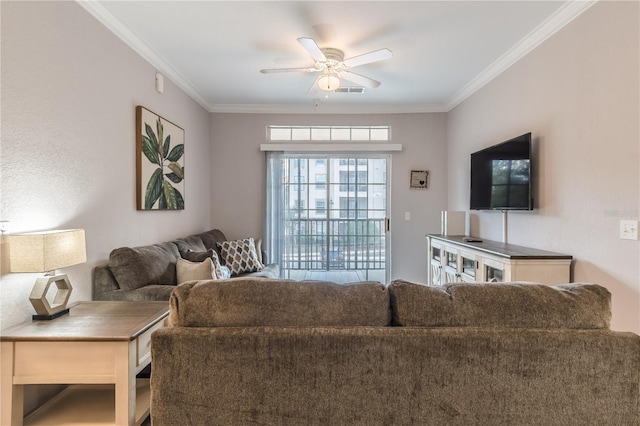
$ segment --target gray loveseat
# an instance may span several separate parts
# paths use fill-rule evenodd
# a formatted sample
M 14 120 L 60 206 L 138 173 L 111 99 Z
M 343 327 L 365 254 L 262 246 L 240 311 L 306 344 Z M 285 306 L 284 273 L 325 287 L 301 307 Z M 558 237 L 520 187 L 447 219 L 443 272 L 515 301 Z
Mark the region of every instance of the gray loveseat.
M 110 253 L 108 264 L 94 268 L 93 279 L 93 300 L 164 301 L 168 301 L 171 293 L 177 284 L 176 262 L 178 258 L 184 257 L 190 252 L 201 253 L 213 248 L 222 260 L 218 243 L 228 240 L 221 230 L 215 229 L 209 231 L 168 242 L 138 247 L 123 247 L 115 249 Z M 267 264 L 259 271 L 238 275 L 268 278 L 278 278 L 280 273 L 279 264 Z M 266 260 L 266 253 L 261 251 L 261 257 Z
M 170 326 L 152 334 L 151 416 L 154 426 L 185 425 L 539 425 L 639 425 L 640 400 L 640 336 L 610 330 L 610 293 L 603 287 L 591 284 L 571 284 L 553 287 L 526 283 L 490 284 L 449 284 L 438 288 L 397 280 L 387 287 L 369 282 L 342 286 L 326 282 L 248 279 L 192 282 L 179 285 L 170 300 Z

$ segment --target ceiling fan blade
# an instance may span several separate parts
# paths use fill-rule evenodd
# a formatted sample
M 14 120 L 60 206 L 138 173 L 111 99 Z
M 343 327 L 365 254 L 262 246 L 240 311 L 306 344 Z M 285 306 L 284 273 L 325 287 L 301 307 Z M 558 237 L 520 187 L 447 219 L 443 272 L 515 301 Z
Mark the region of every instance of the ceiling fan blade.
M 313 82 L 306 94 L 308 96 L 315 96 L 319 94 L 320 90 L 319 86 L 318 85 L 318 80 L 320 77 L 319 75 Z
M 313 39 L 305 37 L 301 37 L 297 39 L 300 44 L 305 48 L 315 61 L 325 61 L 327 60 L 324 54 L 321 50 L 317 44 Z
M 261 69 L 260 72 L 264 74 L 271 73 L 293 72 L 312 72 L 319 71 L 315 68 L 278 68 L 276 69 Z
M 382 84 L 378 81 L 358 74 L 348 71 L 344 71 L 340 73 L 340 77 L 351 82 L 370 88 L 376 88 Z
M 384 48 L 357 56 L 346 59 L 342 62 L 349 67 L 353 67 L 362 65 L 383 60 L 388 59 L 392 57 L 392 53 L 388 48 Z

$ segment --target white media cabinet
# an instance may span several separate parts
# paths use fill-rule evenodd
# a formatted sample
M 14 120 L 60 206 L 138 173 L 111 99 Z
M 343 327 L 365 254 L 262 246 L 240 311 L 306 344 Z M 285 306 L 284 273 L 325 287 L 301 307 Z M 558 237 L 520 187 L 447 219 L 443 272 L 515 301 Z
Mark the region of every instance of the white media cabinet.
M 426 236 L 428 244 L 428 269 L 427 284 L 432 285 L 440 285 L 450 282 L 481 282 L 494 281 L 498 282 L 527 281 L 542 283 L 550 285 L 557 284 L 569 283 L 572 256 L 483 239 L 478 242 L 471 242 L 465 241 L 466 236 L 447 236 L 431 234 Z

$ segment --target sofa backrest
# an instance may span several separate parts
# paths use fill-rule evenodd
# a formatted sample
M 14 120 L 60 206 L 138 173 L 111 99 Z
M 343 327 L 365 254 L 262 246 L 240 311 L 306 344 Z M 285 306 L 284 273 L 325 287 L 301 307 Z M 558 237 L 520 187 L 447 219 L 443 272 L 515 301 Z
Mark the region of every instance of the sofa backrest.
M 214 245 L 217 240 L 226 238 L 222 232 L 216 229 L 169 242 L 137 247 L 123 247 L 115 249 L 110 253 L 109 260 L 107 267 L 121 290 L 132 290 L 155 284 L 166 285 L 177 285 L 176 266 L 176 260 L 190 250 L 198 252 L 205 251 L 210 248 L 219 249 Z
M 397 279 L 389 285 L 394 325 L 401 326 L 442 327 L 479 327 L 565 329 L 609 329 L 611 315 L 611 293 L 605 288 L 596 284 L 582 284 L 578 283 L 552 286 L 530 283 L 517 283 L 477 284 L 455 283 L 438 286 L 426 286 Z
M 209 231 L 195 235 L 202 240 L 203 244 L 206 249 L 214 249 L 217 253 L 220 259 L 223 259 L 218 244 L 228 240 L 224 234 L 220 229 L 214 229 Z
M 177 286 L 170 298 L 170 321 L 173 326 L 196 327 L 308 326 L 373 326 L 523 328 L 552 329 L 609 329 L 611 315 L 611 293 L 600 285 L 579 283 L 551 286 L 533 283 L 468 284 L 456 283 L 439 286 L 430 286 L 398 280 L 386 286 L 376 282 L 363 282 L 344 285 L 320 281 L 297 281 L 274 279 L 243 278 L 230 280 L 189 282 Z
M 173 241 L 173 242 L 177 247 L 180 255 L 183 257 L 190 251 L 199 252 L 205 252 L 207 249 L 202 240 L 198 235 L 191 235 L 191 236 L 180 239 Z
M 388 288 L 377 282 L 363 282 L 344 285 L 320 281 L 298 281 L 257 278 L 241 278 L 229 280 L 189 282 L 178 285 L 172 294 L 170 300 L 170 321 L 173 326 L 194 327 L 285 326 L 387 326 L 390 322 L 391 316 Z

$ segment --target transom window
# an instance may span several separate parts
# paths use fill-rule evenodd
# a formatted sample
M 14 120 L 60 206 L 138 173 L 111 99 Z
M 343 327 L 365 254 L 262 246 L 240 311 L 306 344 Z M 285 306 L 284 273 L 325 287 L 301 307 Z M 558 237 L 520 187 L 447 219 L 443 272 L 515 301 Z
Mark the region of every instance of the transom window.
M 272 141 L 390 141 L 390 126 L 268 126 L 267 131 L 267 140 Z

